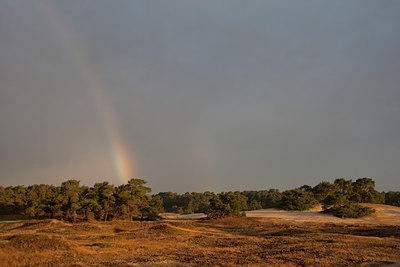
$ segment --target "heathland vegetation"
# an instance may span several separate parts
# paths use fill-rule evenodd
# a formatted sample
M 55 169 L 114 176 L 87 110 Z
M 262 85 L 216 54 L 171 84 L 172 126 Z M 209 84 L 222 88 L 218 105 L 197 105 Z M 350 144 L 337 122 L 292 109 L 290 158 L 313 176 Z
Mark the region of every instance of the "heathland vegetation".
M 97 183 L 91 187 L 82 185 L 76 180 L 65 181 L 60 186 L 42 185 L 0 187 L 0 266 L 154 266 L 230 266 L 234 265 L 275 266 L 344 266 L 385 265 L 399 262 L 400 236 L 400 208 L 379 204 L 357 204 L 364 202 L 386 203 L 398 205 L 400 193 L 396 192 L 376 192 L 374 180 L 362 178 L 354 181 L 337 178 L 333 183 L 322 182 L 315 186 L 304 186 L 282 192 L 276 189 L 251 191 L 214 193 L 210 192 L 181 194 L 166 192 L 151 195 L 151 190 L 142 179 L 132 179 L 126 184 L 114 186 L 107 182 Z M 315 209 L 305 212 L 288 212 L 284 210 L 303 210 L 315 206 L 321 206 L 327 212 L 340 217 L 358 217 L 372 213 L 370 206 L 376 209 L 376 213 L 365 218 L 344 220 L 320 213 Z M 183 220 L 178 218 L 198 216 L 170 214 L 160 214 L 165 219 L 155 220 L 161 212 L 189 213 L 200 212 L 204 213 L 212 220 L 196 219 Z M 278 207 L 283 210 L 248 211 L 246 218 L 243 211 Z
M 0 220 L 0 266 L 380 266 L 389 265 L 400 261 L 400 234 L 397 216 L 386 219 L 393 220 L 387 224 L 377 224 L 375 220 L 359 219 L 359 223 L 344 224 L 340 223 L 326 223 L 315 221 L 304 223 L 273 218 L 226 218 L 219 220 L 176 220 L 154 221 L 114 221 L 102 222 L 98 221 L 70 223 L 52 219 L 41 220 L 9 219 Z M 393 207 L 393 212 L 400 213 L 400 208 Z M 368 221 L 374 224 L 362 224 Z M 379 204 L 373 204 L 378 208 Z
M 140 220 L 151 220 L 159 218 L 158 214 L 162 212 L 187 213 L 205 213 L 209 218 L 214 219 L 226 217 L 240 217 L 245 216 L 244 211 L 271 208 L 278 208 L 288 210 L 307 210 L 318 204 L 322 205 L 324 211 L 340 217 L 358 218 L 373 213 L 374 209 L 358 205 L 358 203 L 383 203 L 400 206 L 400 192 L 379 192 L 375 190 L 375 182 L 369 178 L 360 178 L 355 181 L 338 178 L 332 183 L 324 181 L 313 187 L 306 185 L 282 192 L 276 189 L 254 191 L 230 192 L 215 193 L 211 192 L 197 193 L 193 192 L 181 194 L 170 192 L 161 192 L 157 194 L 151 195 L 151 190 L 143 179 L 132 179 L 126 184 L 115 186 L 111 185 L 107 182 L 97 183 L 92 187 L 81 186 L 79 181 L 75 180 L 64 181 L 60 186 L 42 184 L 29 186 L 18 186 L 0 187 L 0 214 L 17 214 L 37 218 L 43 218 L 60 219 L 73 222 L 77 220 L 110 220 L 119 219 Z

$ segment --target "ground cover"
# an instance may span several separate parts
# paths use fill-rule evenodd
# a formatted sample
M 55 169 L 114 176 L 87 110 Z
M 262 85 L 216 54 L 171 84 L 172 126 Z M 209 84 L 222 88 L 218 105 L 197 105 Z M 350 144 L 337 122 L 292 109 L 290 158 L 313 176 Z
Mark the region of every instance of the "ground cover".
M 257 266 L 261 265 L 284 266 L 296 266 L 300 265 L 315 266 L 337 265 L 342 266 L 377 266 L 400 262 L 400 229 L 399 210 L 380 204 L 376 214 L 369 218 L 355 219 L 341 219 L 324 215 L 325 220 L 320 221 L 308 213 L 317 211 L 295 212 L 292 218 L 286 217 L 275 210 L 275 216 L 259 218 L 254 217 L 240 218 L 230 218 L 212 221 L 204 220 L 167 220 L 151 222 L 130 222 L 126 221 L 65 223 L 57 220 L 26 220 L 22 218 L 2 217 L 0 223 L 0 266 L 49 266 L 53 265 L 78 266 L 199 266 L 211 265 L 222 266 L 242 265 Z

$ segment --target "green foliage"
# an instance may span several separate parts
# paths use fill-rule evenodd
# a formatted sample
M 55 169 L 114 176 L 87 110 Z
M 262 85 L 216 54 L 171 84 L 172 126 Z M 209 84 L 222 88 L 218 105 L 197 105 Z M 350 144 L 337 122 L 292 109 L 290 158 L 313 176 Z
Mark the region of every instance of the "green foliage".
M 385 194 L 385 204 L 396 206 L 400 206 L 400 192 L 399 192 L 390 191 Z
M 330 182 L 323 181 L 314 187 L 312 190 L 313 193 L 315 198 L 320 202 L 321 202 L 336 191 L 337 191 L 337 186 L 334 184 L 328 183 Z
M 96 214 L 96 219 L 101 219 L 107 221 L 109 215 L 112 211 L 115 203 L 115 189 L 113 185 L 109 185 L 107 181 L 102 183 L 97 183 L 91 188 L 90 188 L 86 194 L 90 202 L 86 202 L 87 206 L 85 207 L 89 208 L 87 215 L 90 215 L 92 213 Z
M 244 196 L 239 193 L 241 192 L 229 192 L 227 193 L 220 193 L 219 196 L 222 200 L 228 207 L 230 211 L 230 215 L 233 216 L 241 217 L 241 212 L 246 210 L 248 209 L 247 204 L 247 197 Z
M 163 206 L 163 202 L 161 197 L 157 196 L 154 197 L 153 196 L 148 207 L 145 211 L 145 213 L 146 217 L 150 220 L 153 220 L 160 219 L 159 213 L 164 212 Z
M 356 204 L 350 204 L 339 207 L 335 210 L 335 214 L 337 217 L 346 218 L 358 218 L 362 217 L 375 213 L 375 209 L 374 209 L 370 207 L 364 207 L 360 205 Z
M 80 212 L 83 216 L 83 219 L 89 221 L 91 221 L 97 218 L 97 219 L 101 218 L 101 216 L 103 213 L 102 207 L 95 199 L 89 198 L 84 198 L 82 202 L 81 203 L 81 207 Z
M 227 193 L 222 193 L 214 196 L 210 201 L 210 208 L 206 212 L 207 217 L 210 219 L 218 219 L 226 217 L 242 217 L 246 215 L 243 211 L 247 209 L 247 197 L 243 196 L 238 192 L 229 192 Z
M 194 213 L 204 212 L 211 218 L 219 218 L 229 216 L 240 216 L 246 210 L 253 210 L 265 208 L 279 207 L 292 210 L 302 210 L 309 209 L 317 203 L 322 203 L 324 210 L 338 210 L 352 203 L 366 202 L 375 203 L 383 203 L 400 206 L 400 192 L 380 193 L 374 189 L 375 183 L 371 178 L 361 178 L 354 181 L 340 178 L 331 183 L 324 181 L 313 187 L 305 185 L 293 190 L 288 190 L 283 193 L 276 189 L 253 191 L 231 192 L 216 194 L 211 192 L 197 193 L 196 192 L 180 194 L 169 192 L 162 192 L 152 196 L 149 194 L 151 190 L 143 179 L 131 179 L 128 183 L 116 187 L 107 182 L 97 183 L 92 187 L 80 186 L 80 182 L 76 180 L 70 180 L 63 182 L 60 186 L 46 185 L 18 186 L 0 187 L 0 214 L 20 214 L 35 218 L 53 218 L 71 221 L 82 220 L 108 220 L 117 218 L 134 220 L 157 219 L 160 212 Z
M 370 178 L 362 178 L 358 179 L 352 184 L 353 192 L 351 199 L 353 202 L 362 203 L 384 203 L 385 201 L 385 196 L 374 189 L 375 185 L 375 182 Z
M 147 194 L 151 192 L 151 188 L 145 186 L 146 181 L 139 179 L 132 179 L 127 182 L 129 183 L 119 186 L 116 190 L 116 206 L 118 215 L 123 218 L 128 218 L 132 221 L 134 219 L 144 219 L 150 207 L 151 196 Z
M 368 178 L 362 178 L 358 179 L 354 182 L 351 180 L 347 180 L 343 178 L 335 179 L 333 185 L 328 182 L 322 182 L 313 188 L 312 190 L 316 199 L 323 204 L 324 210 L 334 209 L 336 210 L 351 203 L 384 203 L 385 199 L 385 193 L 380 193 L 374 189 L 375 183 L 372 179 Z
M 209 210 L 206 211 L 206 214 L 209 219 L 219 219 L 228 216 L 230 216 L 230 211 L 227 204 L 223 203 L 220 197 L 216 195 L 210 200 L 210 206 Z
M 269 208 L 278 207 L 279 204 L 281 200 L 282 196 L 278 189 L 268 189 L 270 190 L 250 191 L 244 191 L 240 193 L 248 198 L 248 202 L 247 203 L 250 210 L 259 209 L 265 209 Z
M 254 199 L 253 199 L 248 206 L 248 210 L 257 210 L 262 209 L 262 206 L 260 202 Z
M 196 213 L 204 213 L 210 209 L 211 204 L 211 200 L 215 195 L 215 193 L 209 192 L 207 191 L 203 193 L 194 193 L 196 192 L 180 194 L 169 192 L 161 192 L 155 195 L 160 197 L 163 202 L 163 208 L 165 212 L 171 212 L 183 214 Z M 250 191 L 236 192 L 243 196 L 247 197 L 246 209 L 251 210 L 276 207 L 279 205 L 282 195 L 278 189 L 269 189 L 271 190 Z M 227 193 L 223 193 L 222 195 Z
M 369 178 L 362 178 L 358 179 L 354 182 L 351 180 L 346 180 L 343 178 L 335 180 L 333 184 L 326 182 L 321 183 L 315 187 L 313 189 L 314 194 L 319 201 L 323 204 L 324 211 L 332 212 L 337 216 L 343 218 L 359 218 L 374 213 L 374 209 L 368 207 L 364 207 L 354 203 L 383 203 L 385 199 L 384 193 L 380 193 L 375 190 L 375 182 Z
M 347 196 L 351 196 L 353 193 L 353 191 L 352 180 L 346 180 L 343 178 L 338 178 L 340 179 L 335 179 L 334 183 L 335 189 L 335 191 L 343 195 Z
M 149 193 L 151 189 L 145 186 L 146 182 L 140 179 L 131 179 L 128 184 L 122 185 L 116 188 L 107 182 L 97 183 L 92 187 L 80 186 L 78 180 L 69 180 L 62 183 L 61 186 L 46 185 L 18 186 L 5 188 L 0 186 L 0 214 L 20 214 L 35 218 L 55 218 L 74 222 L 78 220 L 85 220 L 89 221 L 95 219 L 108 221 L 108 219 L 117 217 L 135 219 L 135 218 L 144 219 L 157 218 L 158 214 L 162 209 L 162 199 L 155 197 L 153 200 Z
M 69 180 L 65 182 L 64 181 L 61 185 L 60 192 L 60 197 L 59 199 L 62 204 L 61 210 L 63 211 L 64 215 L 63 217 L 67 220 L 74 222 L 76 221 L 77 217 L 77 212 L 80 208 L 80 197 L 81 189 L 79 185 L 80 182 L 76 180 Z
M 198 193 L 194 192 L 190 193 L 180 194 L 169 192 L 160 192 L 154 196 L 159 197 L 163 200 L 163 208 L 165 212 L 186 213 L 186 214 L 204 212 L 208 210 L 210 206 L 210 199 L 216 194 L 207 191 L 203 193 Z
M 331 209 L 336 209 L 342 206 L 347 205 L 350 203 L 348 196 L 347 196 L 339 192 L 335 192 L 329 195 L 322 201 L 324 210 Z
M 285 209 L 286 210 L 306 210 L 311 208 L 317 204 L 318 202 L 314 197 L 313 193 L 309 191 L 305 191 L 298 188 L 296 189 L 288 190 L 284 192 L 281 201 L 281 208 Z

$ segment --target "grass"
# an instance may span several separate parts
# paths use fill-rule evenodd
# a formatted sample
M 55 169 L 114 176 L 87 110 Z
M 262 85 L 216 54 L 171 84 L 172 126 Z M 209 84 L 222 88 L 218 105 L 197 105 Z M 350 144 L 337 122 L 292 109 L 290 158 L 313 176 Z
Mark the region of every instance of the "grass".
M 350 225 L 311 223 L 290 223 L 282 221 L 252 218 L 227 218 L 222 220 L 136 222 L 117 221 L 113 222 L 98 222 L 69 224 L 52 220 L 40 221 L 0 221 L 0 266 L 52 266 L 57 265 L 74 266 L 128 266 L 203 266 L 207 265 L 224 266 L 240 265 L 257 266 L 261 265 L 288 266 L 308 265 L 315 266 L 337 265 L 342 266 L 379 265 L 400 262 L 400 225 Z

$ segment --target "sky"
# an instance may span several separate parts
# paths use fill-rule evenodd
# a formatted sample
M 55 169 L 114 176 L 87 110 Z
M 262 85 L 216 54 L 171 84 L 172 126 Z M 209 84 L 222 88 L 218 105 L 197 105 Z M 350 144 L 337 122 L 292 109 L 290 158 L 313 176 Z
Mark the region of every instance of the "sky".
M 76 179 L 89 186 L 105 180 L 117 186 L 133 178 L 145 179 L 154 191 L 190 192 L 277 189 L 283 190 L 340 178 L 353 179 L 369 177 L 375 180 L 377 190 L 400 190 L 400 1 L 339 0 L 335 1 L 305 0 L 248 1 L 234 0 L 142 0 L 71 0 L 1 0 L 0 5 L 0 185 L 58 184 L 68 179 Z

